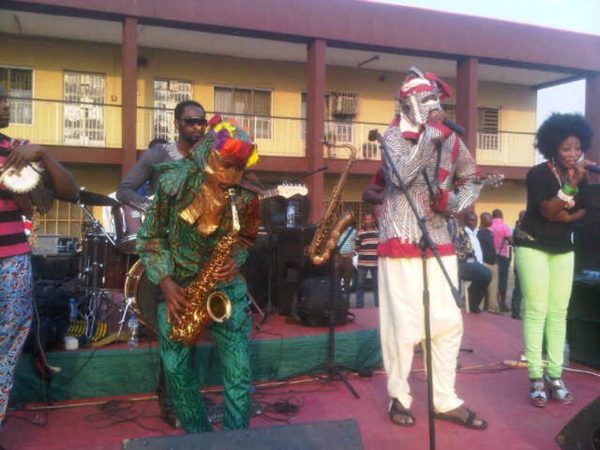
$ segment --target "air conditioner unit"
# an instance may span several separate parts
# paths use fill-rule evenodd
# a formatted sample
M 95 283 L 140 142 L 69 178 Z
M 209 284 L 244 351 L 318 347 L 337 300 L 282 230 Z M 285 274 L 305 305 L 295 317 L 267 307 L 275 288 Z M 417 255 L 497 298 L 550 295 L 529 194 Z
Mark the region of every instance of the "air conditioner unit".
M 357 94 L 347 93 L 331 93 L 331 114 L 334 116 L 356 116 L 358 113 L 358 98 Z

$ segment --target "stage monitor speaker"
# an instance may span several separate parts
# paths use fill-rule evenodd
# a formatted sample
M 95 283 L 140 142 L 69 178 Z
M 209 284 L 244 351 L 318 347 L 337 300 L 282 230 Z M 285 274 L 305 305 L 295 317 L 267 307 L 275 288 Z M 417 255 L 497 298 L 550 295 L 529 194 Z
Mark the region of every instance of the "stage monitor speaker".
M 125 440 L 122 446 L 122 450 L 157 450 L 161 449 L 180 450 L 237 450 L 241 449 L 248 450 L 329 450 L 333 449 L 356 450 L 363 449 L 358 424 L 355 419 L 338 421 L 328 421 L 312 423 L 226 431 L 144 438 Z
M 600 397 L 598 397 L 578 413 L 558 434 L 555 439 L 561 450 L 600 450 Z

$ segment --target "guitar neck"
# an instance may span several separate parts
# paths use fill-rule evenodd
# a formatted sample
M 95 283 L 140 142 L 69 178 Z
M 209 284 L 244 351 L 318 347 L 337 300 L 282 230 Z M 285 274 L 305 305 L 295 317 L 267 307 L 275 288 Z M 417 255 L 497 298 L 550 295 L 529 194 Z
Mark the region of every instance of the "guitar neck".
M 277 188 L 273 188 L 271 189 L 263 190 L 262 192 L 258 194 L 259 201 L 260 200 L 262 200 L 270 198 L 278 195 L 278 190 Z

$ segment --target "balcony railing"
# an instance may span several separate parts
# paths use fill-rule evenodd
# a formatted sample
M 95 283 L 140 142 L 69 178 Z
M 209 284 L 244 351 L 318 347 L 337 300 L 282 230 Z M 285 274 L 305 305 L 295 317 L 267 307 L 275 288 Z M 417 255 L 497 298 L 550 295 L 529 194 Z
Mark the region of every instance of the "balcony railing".
M 75 103 L 53 100 L 31 99 L 25 101 L 30 103 L 32 114 L 20 121 L 29 123 L 11 123 L 5 132 L 7 135 L 45 145 L 63 145 L 85 147 L 121 147 L 121 127 L 122 107 L 113 105 L 86 103 Z M 11 102 L 18 101 L 24 102 L 22 99 L 10 99 Z
M 28 99 L 32 113 L 25 119 L 31 123 L 21 124 L 11 123 L 5 134 L 45 145 L 60 145 L 96 148 L 122 148 L 122 107 L 117 105 L 81 103 L 36 99 Z M 262 155 L 288 157 L 301 157 L 305 155 L 306 120 L 302 118 L 269 116 L 238 115 L 229 115 L 254 136 Z M 530 166 L 535 165 L 534 134 L 505 132 L 491 133 L 477 132 L 477 163 L 485 165 Z M 361 122 L 325 121 L 325 137 L 334 144 L 351 144 L 357 148 L 357 159 L 380 160 L 380 150 L 377 144 L 368 141 L 368 132 L 376 127 L 382 132 L 388 124 Z M 150 140 L 157 137 L 176 138 L 172 110 L 138 107 L 137 112 L 137 149 L 146 149 Z M 324 157 L 346 159 L 348 155 L 347 149 L 323 147 Z
M 534 133 L 528 133 L 503 132 L 493 133 L 489 133 L 477 132 L 477 148 L 476 153 L 477 163 L 483 165 L 517 166 L 528 167 L 535 165 Z

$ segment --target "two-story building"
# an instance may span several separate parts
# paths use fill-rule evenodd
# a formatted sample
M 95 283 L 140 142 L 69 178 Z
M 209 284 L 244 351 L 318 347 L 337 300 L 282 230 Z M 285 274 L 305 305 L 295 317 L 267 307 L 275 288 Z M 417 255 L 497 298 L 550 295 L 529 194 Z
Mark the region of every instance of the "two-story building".
M 11 0 L 0 6 L 0 82 L 10 90 L 12 123 L 5 133 L 45 145 L 74 172 L 78 182 L 88 190 L 105 194 L 112 191 L 153 137 L 175 137 L 172 108 L 183 99 L 195 99 L 210 112 L 236 118 L 255 138 L 262 158 L 256 168 L 261 181 L 275 183 L 294 178 L 325 165 L 328 169 L 306 178 L 313 222 L 317 220 L 348 159 L 347 148 L 326 148 L 322 143 L 323 136 L 337 144 L 351 144 L 358 150 L 343 193 L 343 201 L 361 214 L 361 191 L 380 164 L 379 147 L 367 139 L 369 129 L 384 130 L 394 114 L 393 98 L 407 70 L 413 65 L 444 77 L 455 89 L 455 95 L 445 103 L 448 114 L 467 129 L 465 140 L 480 166 L 480 174 L 504 173 L 504 186 L 494 190 L 484 190 L 475 210 L 503 209 L 510 224 L 525 204 L 524 175 L 535 162 L 534 142 L 537 90 L 550 85 L 586 78 L 588 99 L 600 92 L 600 37 L 392 5 L 346 0 L 206 0 L 194 3 L 185 0 L 124 2 L 116 0 Z M 44 232 L 78 236 L 82 215 L 77 205 L 60 203 L 44 218 Z M 600 105 L 589 101 L 585 113 L 600 130 Z

